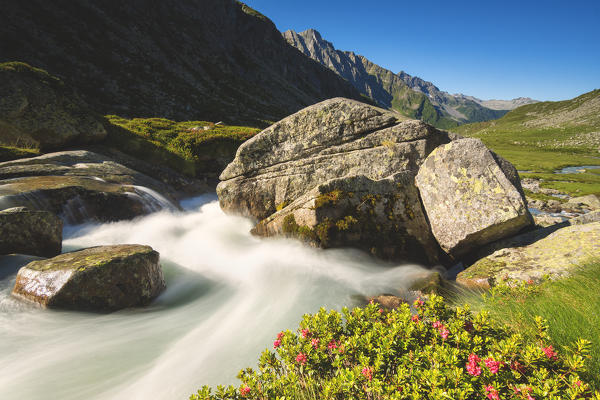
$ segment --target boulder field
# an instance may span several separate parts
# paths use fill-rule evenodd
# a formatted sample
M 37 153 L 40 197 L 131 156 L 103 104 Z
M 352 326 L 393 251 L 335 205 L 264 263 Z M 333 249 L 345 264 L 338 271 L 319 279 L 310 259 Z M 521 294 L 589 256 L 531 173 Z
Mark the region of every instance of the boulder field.
M 93 311 L 112 311 L 128 307 L 146 305 L 166 288 L 158 253 L 148 246 L 136 245 L 115 245 L 113 246 L 100 246 L 63 254 L 46 260 L 33 261 L 20 269 L 17 275 L 15 286 L 12 293 L 16 297 L 39 304 L 43 307 Z
M 482 245 L 512 235 L 533 225 L 533 220 L 528 211 L 517 173 L 511 164 L 486 148 L 478 139 L 464 139 L 416 120 L 408 120 L 398 114 L 352 100 L 335 98 L 308 107 L 274 124 L 240 146 L 234 160 L 223 172 L 217 190 L 221 207 L 225 212 L 255 218 L 258 222 L 252 233 L 263 236 L 285 236 L 299 238 L 319 247 L 357 247 L 381 258 L 397 261 L 413 261 L 427 264 L 448 263 Z

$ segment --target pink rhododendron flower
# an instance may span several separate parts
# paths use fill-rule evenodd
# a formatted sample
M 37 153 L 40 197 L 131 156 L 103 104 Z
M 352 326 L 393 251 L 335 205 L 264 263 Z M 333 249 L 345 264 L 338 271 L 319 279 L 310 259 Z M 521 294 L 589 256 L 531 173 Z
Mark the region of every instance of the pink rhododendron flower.
M 281 332 L 277 334 L 277 339 L 280 340 L 283 338 L 284 334 L 284 332 Z
M 493 386 L 489 385 L 485 387 L 485 388 L 487 395 L 487 397 L 491 400 L 500 400 L 499 394 L 498 392 Z
M 299 353 L 296 358 L 296 362 L 297 362 L 302 365 L 303 365 L 307 362 L 307 358 L 305 354 L 301 353 Z
M 361 372 L 362 375 L 366 377 L 365 378 L 369 380 L 369 381 L 373 379 L 372 378 L 373 369 L 369 367 L 364 367 Z
M 552 345 L 549 346 L 545 348 L 542 348 L 542 350 L 549 359 L 553 359 L 557 357 L 557 352 L 554 350 Z
M 333 350 L 337 348 L 338 347 L 336 342 L 334 341 L 336 340 L 332 340 L 327 346 L 329 350 Z
M 247 385 L 243 385 L 240 389 L 240 393 L 243 397 L 247 396 L 250 392 L 251 390 Z
M 442 327 L 443 326 L 441 322 L 440 321 L 436 321 L 434 322 L 433 322 L 432 326 L 433 328 L 438 329 Z
M 416 301 L 415 299 L 414 306 L 418 308 L 419 308 L 424 305 L 424 301 L 419 298 L 418 297 Z
M 317 348 L 319 343 L 319 339 L 314 338 L 314 339 L 311 340 L 311 344 L 315 349 Z
M 301 332 L 303 338 L 308 338 L 306 337 L 310 336 L 310 331 L 307 329 L 302 329 Z
M 479 365 L 480 359 L 477 355 L 473 353 L 469 355 L 468 361 L 466 365 L 466 369 L 469 374 L 473 376 L 479 376 L 481 373 L 481 368 Z
M 418 321 L 420 320 L 418 315 L 413 315 L 411 318 L 412 321 L 416 323 L 416 322 L 420 322 Z
M 384 311 L 384 310 L 380 308 L 378 311 L 381 315 Z
M 274 348 L 278 348 L 281 344 L 281 340 L 278 339 L 274 341 L 273 346 Z
M 488 367 L 491 373 L 494 374 L 498 373 L 499 369 L 501 365 L 501 362 L 497 361 L 496 361 L 492 358 L 488 358 L 484 360 L 486 367 Z
M 446 340 L 448 338 L 449 334 L 449 330 L 443 326 L 439 329 L 440 336 L 441 334 L 442 339 Z

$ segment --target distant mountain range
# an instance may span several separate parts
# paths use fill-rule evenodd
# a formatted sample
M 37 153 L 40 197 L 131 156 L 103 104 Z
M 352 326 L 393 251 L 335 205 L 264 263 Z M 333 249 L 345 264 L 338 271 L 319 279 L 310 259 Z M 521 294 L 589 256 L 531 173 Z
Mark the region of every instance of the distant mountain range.
M 512 100 L 483 100 L 461 94 L 453 95 L 440 90 L 432 83 L 402 72 L 396 74 L 353 52 L 337 50 L 332 43 L 327 41 L 313 28 L 300 33 L 289 30 L 282 35 L 286 40 L 300 51 L 343 77 L 362 93 L 375 101 L 380 106 L 398 111 L 407 116 L 420 119 L 442 128 L 450 128 L 464 123 L 484 121 L 500 118 L 510 110 L 524 104 L 537 102 L 529 98 L 520 98 Z
M 87 0 L 3 0 L 0 16 L 0 62 L 21 61 L 46 70 L 77 90 L 87 103 L 100 113 L 134 117 L 164 117 L 177 120 L 199 120 L 235 122 L 262 125 L 278 120 L 306 106 L 328 98 L 342 96 L 361 100 L 363 96 L 345 80 L 289 46 L 269 19 L 242 3 L 232 0 L 136 0 L 116 2 Z

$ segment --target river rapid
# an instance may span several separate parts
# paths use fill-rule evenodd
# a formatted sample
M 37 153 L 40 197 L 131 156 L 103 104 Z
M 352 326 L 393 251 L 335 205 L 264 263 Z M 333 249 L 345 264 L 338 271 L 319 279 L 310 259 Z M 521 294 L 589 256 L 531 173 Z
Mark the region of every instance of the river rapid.
M 424 270 L 416 265 L 392 266 L 378 262 L 357 251 L 315 249 L 293 240 L 279 239 L 259 239 L 250 235 L 251 220 L 225 215 L 220 209 L 215 195 L 205 195 L 182 203 L 185 211 L 162 211 L 131 221 L 106 224 L 90 224 L 65 227 L 63 252 L 98 245 L 133 243 L 149 245 L 160 252 L 167 288 L 149 307 L 104 314 L 43 310 L 10 297 L 18 267 L 28 261 L 14 256 L 0 257 L 0 370 L 0 400 L 51 399 L 185 399 L 202 385 L 239 384 L 235 378 L 238 371 L 247 366 L 255 366 L 261 351 L 271 345 L 277 332 L 286 329 L 295 329 L 303 314 L 317 311 L 321 306 L 336 309 L 357 304 L 357 295 L 376 295 L 382 293 L 395 293 L 409 285 Z

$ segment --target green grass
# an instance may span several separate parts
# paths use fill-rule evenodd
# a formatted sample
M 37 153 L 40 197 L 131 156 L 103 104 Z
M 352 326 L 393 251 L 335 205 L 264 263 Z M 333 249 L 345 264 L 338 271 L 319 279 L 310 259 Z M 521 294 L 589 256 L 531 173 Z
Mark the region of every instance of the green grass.
M 34 157 L 40 155 L 39 149 L 24 148 L 9 146 L 0 145 L 0 162 L 9 161 L 22 158 Z
M 140 118 L 128 119 L 113 115 L 108 115 L 108 137 L 104 144 L 122 151 L 130 155 L 150 162 L 168 166 L 189 176 L 198 176 L 212 173 L 217 174 L 232 160 L 239 145 L 260 131 L 258 128 L 237 126 L 217 125 L 211 122 L 201 121 L 192 121 L 178 122 L 160 118 Z
M 575 195 L 600 193 L 600 182 L 597 178 L 597 172 L 590 171 L 583 174 L 551 175 L 553 171 L 569 166 L 590 165 L 600 165 L 600 90 L 595 90 L 571 100 L 556 102 L 544 102 L 522 106 L 508 113 L 498 120 L 463 125 L 450 130 L 464 136 L 479 138 L 494 151 L 514 164 L 517 169 L 544 175 L 543 187 L 554 188 Z M 532 177 L 532 174 L 520 174 L 524 177 Z
M 590 372 L 588 379 L 600 389 L 600 260 L 596 260 L 584 266 L 575 274 L 567 278 L 546 282 L 538 286 L 528 286 L 514 289 L 504 288 L 483 295 L 476 292 L 461 292 L 454 301 L 458 304 L 468 303 L 474 311 L 487 310 L 492 318 L 498 322 L 504 323 L 533 338 L 535 334 L 535 324 L 534 317 L 539 315 L 548 321 L 550 336 L 558 350 L 581 337 L 592 342 L 592 357 L 587 364 Z

